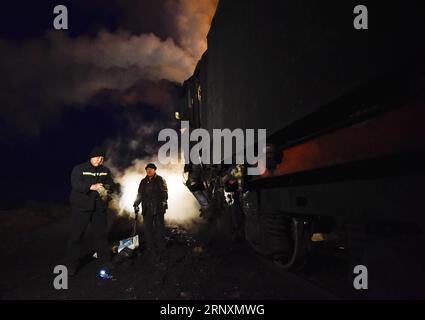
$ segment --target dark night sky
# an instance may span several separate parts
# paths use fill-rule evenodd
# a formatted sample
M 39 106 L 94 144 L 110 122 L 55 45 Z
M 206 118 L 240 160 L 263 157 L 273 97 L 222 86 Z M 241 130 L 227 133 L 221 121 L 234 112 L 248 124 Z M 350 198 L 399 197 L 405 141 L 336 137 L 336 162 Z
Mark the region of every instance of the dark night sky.
M 49 1 L 10 2 L 3 4 L 0 13 L 0 105 L 0 147 L 2 151 L 0 180 L 1 184 L 0 207 L 6 207 L 30 200 L 66 202 L 69 191 L 69 175 L 73 166 L 86 160 L 90 149 L 95 145 L 102 144 L 114 148 L 114 165 L 124 168 L 134 159 L 148 155 L 155 148 L 157 132 L 161 127 L 173 125 L 172 120 L 180 92 L 179 83 L 190 75 L 200 53 L 199 43 L 203 42 L 215 1 L 206 0 L 204 5 L 192 8 L 189 1 L 147 1 L 143 0 L 117 1 L 113 0 L 69 1 Z M 52 30 L 54 5 L 65 4 L 69 12 L 69 30 Z M 133 139 L 141 140 L 145 148 L 130 149 L 127 144 Z M 180 22 L 187 15 L 202 12 L 199 19 L 191 19 L 189 25 Z M 156 129 L 147 133 L 142 128 L 153 125 Z M 146 54 L 152 47 L 156 50 L 153 54 Z M 106 33 L 107 38 L 101 38 L 100 32 Z M 187 32 L 195 28 L 203 32 Z

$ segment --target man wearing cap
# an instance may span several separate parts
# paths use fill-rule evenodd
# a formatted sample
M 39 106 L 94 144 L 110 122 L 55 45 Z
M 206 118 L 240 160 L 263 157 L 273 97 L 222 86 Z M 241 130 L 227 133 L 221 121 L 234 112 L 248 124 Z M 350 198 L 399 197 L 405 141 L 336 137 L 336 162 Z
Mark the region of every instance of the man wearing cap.
M 89 161 L 81 164 L 74 167 L 71 174 L 71 180 L 72 190 L 70 196 L 71 211 L 70 232 L 68 242 L 68 249 L 69 265 L 68 269 L 69 275 L 75 275 L 79 266 L 83 253 L 81 246 L 85 232 L 90 222 L 93 230 L 95 248 L 103 271 L 106 268 L 111 269 L 112 266 L 111 261 L 110 251 L 107 239 L 107 220 L 106 211 L 110 197 L 109 195 L 114 191 L 115 185 L 110 170 L 103 165 L 105 158 L 105 150 L 101 147 L 95 147 L 89 155 Z
M 163 252 L 165 248 L 165 238 L 164 215 L 168 207 L 167 203 L 168 197 L 168 193 L 166 181 L 160 176 L 156 174 L 157 165 L 150 163 L 145 167 L 146 173 L 146 177 L 142 179 L 139 185 L 137 197 L 134 203 L 135 212 L 138 212 L 139 205 L 142 203 L 142 213 L 144 221 L 144 227 L 146 238 L 146 243 L 148 251 L 157 261 L 160 261 Z

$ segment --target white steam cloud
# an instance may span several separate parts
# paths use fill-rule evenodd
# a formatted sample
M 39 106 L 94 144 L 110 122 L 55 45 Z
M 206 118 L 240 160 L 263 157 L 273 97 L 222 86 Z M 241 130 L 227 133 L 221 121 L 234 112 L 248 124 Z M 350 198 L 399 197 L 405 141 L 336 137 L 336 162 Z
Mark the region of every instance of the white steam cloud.
M 158 168 L 157 173 L 166 180 L 168 188 L 168 209 L 165 218 L 166 222 L 170 224 L 175 224 L 189 226 L 200 222 L 199 213 L 199 205 L 184 183 L 183 170 L 184 164 L 170 165 L 163 165 L 155 159 L 146 159 L 142 160 L 135 160 L 132 166 L 121 172 L 115 170 L 114 177 L 116 181 L 121 185 L 121 197 L 116 199 L 111 205 L 117 210 L 120 215 L 127 215 L 133 211 L 133 204 L 136 198 L 139 184 L 141 179 L 145 177 L 145 167 L 148 162 L 155 162 Z

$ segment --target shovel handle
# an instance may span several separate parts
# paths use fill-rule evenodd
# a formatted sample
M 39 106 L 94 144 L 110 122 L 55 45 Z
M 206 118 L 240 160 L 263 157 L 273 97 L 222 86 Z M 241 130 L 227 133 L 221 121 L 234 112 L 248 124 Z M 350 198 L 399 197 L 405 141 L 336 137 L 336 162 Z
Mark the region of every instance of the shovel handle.
M 137 229 L 138 215 L 138 210 L 136 211 L 135 209 L 135 214 L 133 228 L 133 235 L 134 237 L 137 233 Z

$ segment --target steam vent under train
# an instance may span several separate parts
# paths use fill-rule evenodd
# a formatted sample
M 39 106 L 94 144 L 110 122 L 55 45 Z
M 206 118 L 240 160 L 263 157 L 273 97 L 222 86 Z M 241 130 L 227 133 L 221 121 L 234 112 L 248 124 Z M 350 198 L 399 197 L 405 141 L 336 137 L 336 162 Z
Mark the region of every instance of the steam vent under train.
M 194 73 L 184 84 L 178 119 L 190 121 L 191 130 L 198 128 L 212 129 L 267 128 L 267 171 L 260 176 L 247 176 L 245 165 L 187 165 L 188 186 L 202 206 L 202 214 L 231 236 L 245 238 L 256 251 L 272 259 L 284 268 L 299 268 L 309 258 L 312 248 L 320 242 L 333 242 L 347 253 L 350 266 L 363 265 L 368 268 L 371 286 L 368 295 L 384 296 L 395 290 L 417 292 L 424 289 L 424 246 L 425 212 L 424 208 L 425 120 L 424 96 L 425 88 L 425 19 L 417 1 L 392 2 L 386 6 L 368 1 L 360 2 L 368 8 L 368 29 L 358 30 L 353 27 L 355 1 L 290 1 L 220 0 L 208 37 L 208 49 L 199 62 Z

